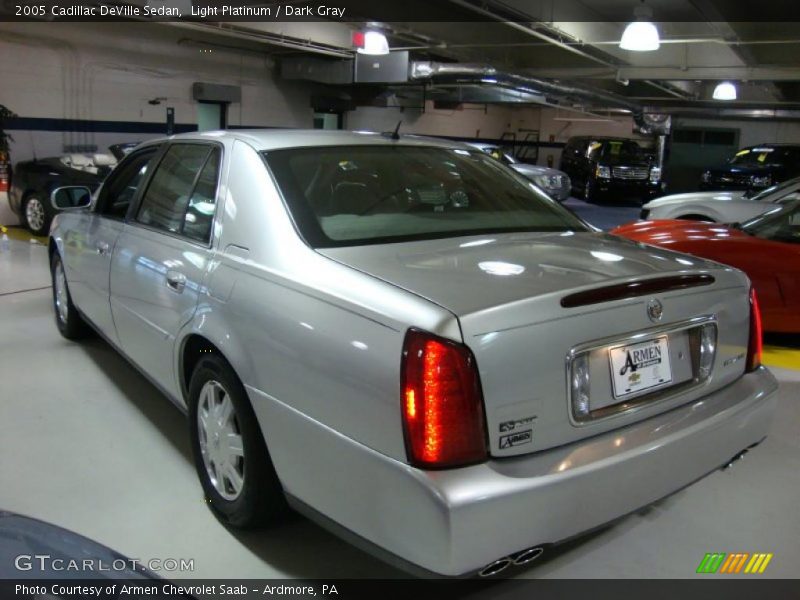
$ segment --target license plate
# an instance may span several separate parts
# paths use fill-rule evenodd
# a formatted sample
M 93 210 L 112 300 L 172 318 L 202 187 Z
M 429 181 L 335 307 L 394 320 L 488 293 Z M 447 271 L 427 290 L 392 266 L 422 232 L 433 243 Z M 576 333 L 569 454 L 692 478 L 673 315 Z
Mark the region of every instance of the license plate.
M 614 347 L 609 349 L 609 357 L 612 376 L 614 399 L 620 398 L 646 390 L 663 386 L 669 384 L 672 380 L 669 354 L 668 339 L 666 335 L 630 345 Z

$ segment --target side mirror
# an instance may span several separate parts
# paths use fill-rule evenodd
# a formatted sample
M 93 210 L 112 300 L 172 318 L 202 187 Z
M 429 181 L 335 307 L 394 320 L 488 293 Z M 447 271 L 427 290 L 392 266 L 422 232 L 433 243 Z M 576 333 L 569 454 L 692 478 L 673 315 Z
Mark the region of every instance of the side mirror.
M 88 187 L 82 186 L 65 186 L 54 189 L 51 193 L 50 199 L 52 207 L 59 211 L 65 211 L 85 208 L 90 206 L 92 201 L 92 192 Z

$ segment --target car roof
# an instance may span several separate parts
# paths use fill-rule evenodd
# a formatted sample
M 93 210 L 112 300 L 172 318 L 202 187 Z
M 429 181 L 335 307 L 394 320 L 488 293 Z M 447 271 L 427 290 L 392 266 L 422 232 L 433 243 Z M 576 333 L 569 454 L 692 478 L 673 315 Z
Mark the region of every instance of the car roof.
M 185 133 L 146 142 L 148 145 L 165 141 L 194 140 L 214 140 L 233 139 L 245 142 L 258 151 L 292 148 L 324 146 L 355 145 L 383 145 L 390 146 L 399 143 L 406 145 L 451 148 L 467 148 L 468 146 L 460 142 L 416 135 L 400 135 L 399 140 L 393 140 L 390 134 L 365 131 L 325 130 L 311 129 L 279 129 L 243 129 Z

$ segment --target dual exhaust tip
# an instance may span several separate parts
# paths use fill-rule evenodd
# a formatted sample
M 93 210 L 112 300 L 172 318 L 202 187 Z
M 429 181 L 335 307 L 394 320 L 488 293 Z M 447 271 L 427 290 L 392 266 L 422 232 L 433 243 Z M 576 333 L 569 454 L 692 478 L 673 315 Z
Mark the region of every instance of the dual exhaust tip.
M 726 470 L 745 457 L 748 452 L 763 442 L 766 437 L 757 442 L 752 444 L 732 457 L 730 460 L 721 467 L 721 470 Z
M 478 573 L 479 577 L 489 577 L 497 575 L 513 565 L 518 566 L 524 565 L 529 563 L 540 557 L 544 551 L 543 547 L 536 546 L 497 560 L 487 565 Z

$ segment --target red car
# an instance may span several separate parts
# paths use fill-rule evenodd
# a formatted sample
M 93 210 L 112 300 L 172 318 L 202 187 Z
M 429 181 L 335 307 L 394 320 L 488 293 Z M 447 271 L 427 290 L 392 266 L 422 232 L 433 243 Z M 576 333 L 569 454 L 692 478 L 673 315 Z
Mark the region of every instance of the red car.
M 749 276 L 756 290 L 766 332 L 800 333 L 800 202 L 795 199 L 741 224 L 726 225 L 680 220 L 641 221 L 617 227 L 611 233 L 637 241 L 691 254 L 733 266 L 742 270 Z

